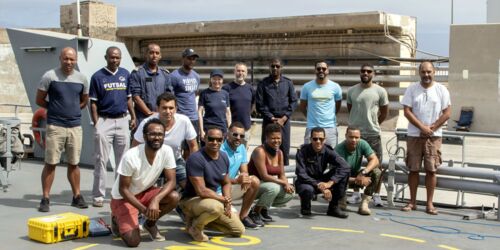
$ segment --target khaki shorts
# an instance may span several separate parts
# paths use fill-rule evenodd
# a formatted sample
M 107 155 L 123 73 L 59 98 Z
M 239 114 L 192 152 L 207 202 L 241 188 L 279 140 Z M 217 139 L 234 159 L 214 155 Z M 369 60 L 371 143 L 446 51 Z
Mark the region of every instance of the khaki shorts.
M 47 164 L 54 165 L 58 164 L 60 161 L 61 154 L 64 150 L 66 154 L 68 164 L 73 165 L 79 164 L 82 145 L 82 129 L 80 126 L 69 128 L 52 125 L 48 124 L 46 130 L 46 140 L 45 157 L 45 161 Z
M 432 137 L 428 138 L 420 137 L 408 137 L 407 142 L 407 154 L 406 163 L 409 168 L 411 172 L 418 172 L 420 169 L 423 161 L 425 170 L 431 172 L 435 172 L 442 162 L 440 149 L 442 142 L 442 137 Z

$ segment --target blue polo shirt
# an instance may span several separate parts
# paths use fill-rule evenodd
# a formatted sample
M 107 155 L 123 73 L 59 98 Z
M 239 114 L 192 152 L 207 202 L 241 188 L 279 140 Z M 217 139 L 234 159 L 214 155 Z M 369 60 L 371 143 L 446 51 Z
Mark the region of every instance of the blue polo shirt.
M 194 187 L 189 178 L 190 176 L 197 177 L 203 177 L 206 187 L 216 192 L 218 187 L 221 186 L 222 182 L 227 174 L 229 165 L 229 159 L 225 153 L 220 153 L 218 158 L 214 160 L 209 156 L 205 152 L 205 148 L 201 148 L 200 150 L 190 155 L 186 163 L 187 177 L 186 187 L 183 193 L 182 198 L 188 198 L 198 196 L 195 191 Z
M 196 93 L 199 87 L 200 83 L 200 78 L 197 72 L 192 70 L 187 74 L 181 69 L 177 69 L 170 74 L 171 78 L 173 90 L 176 96 L 177 100 L 177 112 L 184 115 L 189 116 L 190 120 L 194 121 L 198 120 L 197 108 L 196 103 Z
M 120 67 L 114 72 L 110 71 L 105 67 L 94 73 L 92 77 L 91 76 L 89 95 L 91 100 L 96 102 L 98 110 L 98 114 L 101 116 L 110 117 L 117 117 L 126 113 L 128 108 L 127 103 L 127 99 L 131 96 L 128 84 L 129 72 L 125 69 Z
M 234 82 L 226 84 L 221 88 L 229 93 L 230 107 L 231 111 L 232 121 L 236 121 L 241 122 L 244 126 L 246 131 L 251 128 L 251 118 L 252 106 L 255 102 L 255 92 L 251 84 L 247 83 L 243 85 L 238 84 Z
M 235 179 L 238 174 L 241 165 L 244 164 L 248 163 L 246 148 L 244 144 L 239 145 L 234 152 L 232 148 L 231 148 L 227 141 L 225 141 L 221 147 L 220 150 L 226 153 L 229 159 L 230 164 L 229 169 L 229 176 L 231 179 Z
M 200 93 L 199 102 L 199 106 L 203 106 L 205 112 L 203 118 L 204 130 L 210 125 L 220 127 L 225 134 L 228 126 L 226 116 L 226 109 L 229 108 L 230 103 L 229 100 L 229 94 L 224 90 L 217 91 L 207 88 Z

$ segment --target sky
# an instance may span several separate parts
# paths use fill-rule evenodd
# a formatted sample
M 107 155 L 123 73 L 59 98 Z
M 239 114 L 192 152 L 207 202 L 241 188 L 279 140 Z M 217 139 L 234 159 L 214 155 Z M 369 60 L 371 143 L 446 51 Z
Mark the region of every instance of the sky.
M 301 0 L 250 0 L 246 1 L 230 0 L 103 0 L 117 7 L 118 15 L 118 26 L 130 26 L 152 24 L 241 19 L 290 16 L 378 11 L 395 14 L 412 16 L 417 18 L 417 49 L 442 56 L 448 56 L 449 38 L 449 33 L 451 21 L 451 7 L 453 2 L 453 24 L 477 24 L 486 22 L 486 10 L 487 0 L 366 0 L 317 0 L 313 1 Z M 59 6 L 72 3 L 77 0 L 0 0 L 0 27 L 15 28 L 34 28 L 59 27 Z

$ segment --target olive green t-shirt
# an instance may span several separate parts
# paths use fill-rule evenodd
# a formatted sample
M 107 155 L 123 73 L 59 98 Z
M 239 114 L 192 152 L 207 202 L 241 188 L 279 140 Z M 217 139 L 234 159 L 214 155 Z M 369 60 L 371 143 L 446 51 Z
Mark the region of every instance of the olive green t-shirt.
M 346 145 L 346 141 L 345 140 L 336 146 L 335 150 L 340 156 L 344 158 L 351 168 L 351 176 L 356 175 L 361 167 L 362 157 L 368 158 L 370 155 L 374 154 L 374 152 L 368 143 L 364 139 L 360 139 L 354 151 L 348 152 Z
M 348 104 L 352 105 L 349 115 L 349 124 L 359 127 L 362 135 L 367 136 L 380 135 L 380 127 L 378 121 L 378 115 L 380 106 L 385 106 L 389 104 L 388 95 L 385 89 L 377 84 L 373 84 L 368 88 L 363 88 L 360 83 L 348 89 L 346 100 Z

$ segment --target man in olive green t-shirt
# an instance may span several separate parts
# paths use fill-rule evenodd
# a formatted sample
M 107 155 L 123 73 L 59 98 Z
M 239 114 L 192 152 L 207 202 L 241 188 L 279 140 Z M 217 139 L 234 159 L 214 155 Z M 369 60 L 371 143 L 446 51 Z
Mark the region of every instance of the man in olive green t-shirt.
M 379 163 L 378 158 L 370 146 L 365 140 L 361 139 L 361 132 L 359 127 L 349 126 L 346 131 L 345 140 L 336 146 L 335 151 L 347 161 L 351 168 L 351 174 L 349 178 L 349 186 L 356 189 L 366 187 L 362 197 L 362 201 L 357 212 L 362 215 L 370 215 L 371 211 L 369 210 L 368 205 L 376 188 L 380 179 L 381 170 L 378 167 Z M 368 163 L 364 169 L 361 169 L 361 164 L 363 156 L 367 159 Z M 345 198 L 341 203 L 342 207 L 346 209 Z

